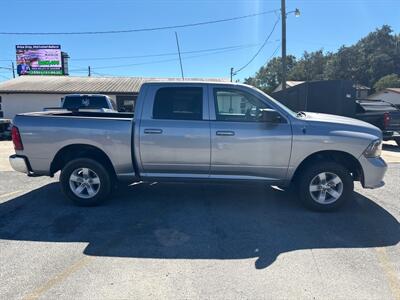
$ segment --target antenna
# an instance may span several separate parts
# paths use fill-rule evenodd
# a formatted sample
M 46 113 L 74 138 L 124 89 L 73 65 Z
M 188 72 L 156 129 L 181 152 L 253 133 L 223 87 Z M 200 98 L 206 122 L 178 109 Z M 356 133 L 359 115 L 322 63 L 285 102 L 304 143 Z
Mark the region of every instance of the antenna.
M 181 74 L 182 80 L 184 80 L 184 77 L 183 68 L 181 56 L 179 43 L 178 36 L 177 32 L 175 32 L 176 41 L 177 45 L 178 52 L 180 64 Z

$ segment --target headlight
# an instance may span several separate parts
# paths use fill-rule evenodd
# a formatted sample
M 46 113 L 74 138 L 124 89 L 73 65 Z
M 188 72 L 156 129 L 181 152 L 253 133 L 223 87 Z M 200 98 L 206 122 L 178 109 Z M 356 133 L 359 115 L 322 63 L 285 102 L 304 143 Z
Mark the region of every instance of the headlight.
M 374 140 L 365 150 L 363 154 L 365 157 L 370 158 L 378 157 L 381 155 L 382 149 L 382 142 L 379 138 L 378 140 Z

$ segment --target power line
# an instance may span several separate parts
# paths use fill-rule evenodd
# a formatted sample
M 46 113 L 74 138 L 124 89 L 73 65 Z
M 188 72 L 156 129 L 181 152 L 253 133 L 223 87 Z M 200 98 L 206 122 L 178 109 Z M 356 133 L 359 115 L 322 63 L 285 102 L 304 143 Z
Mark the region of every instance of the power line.
M 80 58 L 70 58 L 71 61 L 84 61 L 105 60 L 117 60 L 121 59 L 140 58 L 155 57 L 168 56 L 172 56 L 176 55 L 176 52 L 168 52 L 164 53 L 160 53 L 143 55 L 125 56 L 108 57 Z M 203 49 L 199 50 L 186 51 L 182 51 L 181 54 L 187 54 L 198 53 L 214 51 L 219 50 L 231 49 L 252 47 L 260 45 L 261 44 L 243 44 L 239 45 L 235 45 L 216 48 Z M 275 40 L 278 41 L 280 40 Z
M 97 70 L 108 69 L 113 69 L 130 67 L 134 66 L 147 65 L 162 63 L 169 62 L 174 62 L 180 60 L 176 58 L 172 59 L 167 59 L 155 61 L 146 62 L 129 64 L 120 65 L 108 66 L 102 66 L 97 67 L 95 66 L 91 68 Z M 202 54 L 203 55 L 189 56 L 184 59 L 188 59 L 206 56 L 216 54 L 222 53 L 229 52 L 229 50 L 224 50 L 226 51 L 220 51 L 212 53 Z M 72 72 L 80 72 L 87 71 L 87 68 L 83 69 L 83 68 L 79 69 L 73 69 L 69 71 Z
M 250 18 L 267 14 L 273 13 L 280 10 L 275 8 L 275 10 L 265 11 L 263 12 L 234 17 L 207 21 L 168 26 L 156 27 L 141 28 L 120 30 L 96 31 L 67 32 L 0 32 L 0 35 L 86 35 L 109 34 L 134 33 L 139 32 L 146 32 L 163 30 L 183 28 L 214 24 L 233 21 Z
M 115 75 L 102 73 L 94 72 L 92 70 L 92 74 L 105 77 L 106 76 L 111 76 L 111 77 Z
M 273 58 L 280 48 L 280 46 L 279 44 L 271 55 L 266 61 L 263 66 L 267 65 L 268 62 Z
M 174 58 L 172 59 L 168 59 L 160 60 L 145 62 L 129 64 L 120 65 L 108 66 L 101 66 L 97 67 L 92 65 L 92 69 L 96 70 L 105 69 L 109 69 L 122 68 L 134 66 L 145 65 L 162 63 L 167 62 L 172 62 L 180 60 L 178 59 Z M 236 48 L 232 49 L 227 49 L 218 51 L 214 51 L 214 52 L 196 55 L 189 56 L 185 57 L 185 59 L 189 59 L 194 58 L 201 57 L 218 54 L 230 52 L 245 49 L 243 48 Z M 80 72 L 87 71 L 87 67 L 83 68 L 84 67 L 77 69 L 71 69 L 70 72 Z
M 166 52 L 164 53 L 159 53 L 142 55 L 126 56 L 103 57 L 73 58 L 68 59 L 71 61 L 94 61 L 99 60 L 97 61 L 106 60 L 119 60 L 135 58 L 161 57 L 164 56 L 172 56 L 176 55 L 176 52 Z M 182 51 L 181 54 L 191 54 L 196 53 L 211 52 L 219 50 L 238 49 L 236 50 L 247 48 L 255 47 L 260 45 L 262 43 L 255 43 L 253 44 L 243 44 L 221 47 L 196 50 L 186 51 Z M 0 61 L 9 61 L 13 62 L 13 59 L 0 59 Z M 281 41 L 279 39 L 269 42 L 271 43 Z
M 234 75 L 236 75 L 241 71 L 247 67 L 259 54 L 265 46 L 269 40 L 269 39 L 275 30 L 277 25 L 280 20 L 280 18 L 277 18 L 277 19 L 273 26 L 271 31 L 270 32 L 267 36 L 264 42 L 259 49 L 247 63 L 236 71 L 235 70 Z
M 143 55 L 125 56 L 105 57 L 71 58 L 68 60 L 73 61 L 92 61 L 99 60 L 97 61 L 106 60 L 119 60 L 135 58 L 159 57 L 166 56 L 172 56 L 176 55 L 176 52 L 166 52 L 164 53 L 159 53 Z M 186 51 L 182 51 L 181 54 L 191 54 L 196 53 L 211 52 L 219 50 L 235 49 L 239 50 L 240 49 L 255 47 L 260 45 L 262 43 L 254 43 L 252 44 L 243 44 L 221 47 L 196 50 Z M 12 62 L 14 59 L 0 59 L 0 61 L 8 61 Z M 281 40 L 277 39 L 278 40 L 270 41 L 269 43 L 279 42 Z

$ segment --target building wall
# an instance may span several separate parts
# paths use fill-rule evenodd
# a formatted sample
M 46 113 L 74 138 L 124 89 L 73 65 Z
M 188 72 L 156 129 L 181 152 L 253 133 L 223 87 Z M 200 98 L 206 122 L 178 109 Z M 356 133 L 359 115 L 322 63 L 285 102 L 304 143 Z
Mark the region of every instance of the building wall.
M 11 119 L 17 114 L 20 113 L 40 111 L 47 107 L 60 107 L 61 103 L 61 98 L 65 95 L 61 94 L 0 94 L 2 98 L 2 110 L 4 114 L 4 118 Z M 116 95 L 107 95 L 114 101 L 116 101 Z
M 64 95 L 58 94 L 0 94 L 2 98 L 2 109 L 4 113 L 4 118 L 12 119 L 16 114 L 21 113 L 37 111 L 42 111 L 46 107 L 59 107 L 61 102 L 61 98 Z
M 396 105 L 400 105 L 400 94 L 398 93 L 393 92 L 389 91 L 380 91 L 382 92 L 378 92 L 368 97 L 370 99 L 381 100 L 389 102 Z

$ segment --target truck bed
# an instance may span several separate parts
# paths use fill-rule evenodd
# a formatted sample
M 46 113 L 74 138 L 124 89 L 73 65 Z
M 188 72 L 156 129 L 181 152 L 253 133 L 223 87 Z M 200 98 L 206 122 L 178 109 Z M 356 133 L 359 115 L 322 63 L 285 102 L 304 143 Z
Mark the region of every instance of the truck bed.
M 132 138 L 132 129 L 134 125 L 132 113 L 117 113 L 83 112 L 82 111 L 74 112 L 46 111 L 21 114 L 16 116 L 13 122 L 19 129 L 24 147 L 23 151 L 17 152 L 17 154 L 29 157 L 31 166 L 37 175 L 51 175 L 51 163 L 59 152 L 69 145 L 78 145 L 76 150 L 79 151 L 79 147 L 85 147 L 92 146 L 102 150 L 109 158 L 115 170 L 116 176 L 130 176 L 134 175 L 134 171 L 131 154 Z
M 361 99 L 356 101 L 357 105 L 357 109 L 356 118 L 372 124 L 380 128 L 386 135 L 390 135 L 397 134 L 400 130 L 400 110 L 388 103 L 382 101 L 374 100 Z M 385 117 L 387 119 L 385 122 Z

